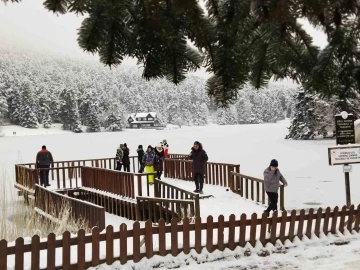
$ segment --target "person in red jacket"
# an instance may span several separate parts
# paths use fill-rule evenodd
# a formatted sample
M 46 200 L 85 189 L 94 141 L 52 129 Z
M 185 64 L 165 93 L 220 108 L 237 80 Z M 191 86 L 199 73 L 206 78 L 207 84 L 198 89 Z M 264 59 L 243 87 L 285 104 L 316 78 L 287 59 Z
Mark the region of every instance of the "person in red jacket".
M 169 156 L 168 151 L 169 146 L 166 140 L 164 139 L 161 143 L 164 150 L 164 158 L 168 158 L 168 154 Z
M 54 162 L 53 157 L 50 151 L 47 150 L 45 145 L 43 145 L 41 150 L 37 153 L 36 160 L 36 168 L 39 169 L 40 179 L 40 185 L 44 185 L 45 187 L 50 186 L 49 181 L 49 169 L 51 164 L 52 168 L 54 166 Z

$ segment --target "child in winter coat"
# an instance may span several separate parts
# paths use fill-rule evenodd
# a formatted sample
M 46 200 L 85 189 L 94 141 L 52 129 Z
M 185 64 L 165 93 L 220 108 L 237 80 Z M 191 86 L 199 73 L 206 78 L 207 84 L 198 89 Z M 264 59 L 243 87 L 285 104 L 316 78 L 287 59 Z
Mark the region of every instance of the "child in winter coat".
M 121 143 L 119 148 L 117 148 L 115 160 L 116 160 L 116 166 L 115 170 L 121 171 L 122 167 L 123 151 L 123 149 L 124 145 L 122 144 Z
M 151 145 L 149 145 L 146 152 L 143 157 L 143 163 L 145 166 L 145 172 L 148 173 L 154 173 L 154 166 L 155 154 Z M 148 182 L 151 184 L 155 183 L 154 182 L 154 175 L 149 175 L 148 178 Z
M 137 150 L 138 156 L 139 173 L 143 173 L 144 171 L 144 165 L 143 161 L 144 153 L 143 146 L 141 145 L 139 145 Z

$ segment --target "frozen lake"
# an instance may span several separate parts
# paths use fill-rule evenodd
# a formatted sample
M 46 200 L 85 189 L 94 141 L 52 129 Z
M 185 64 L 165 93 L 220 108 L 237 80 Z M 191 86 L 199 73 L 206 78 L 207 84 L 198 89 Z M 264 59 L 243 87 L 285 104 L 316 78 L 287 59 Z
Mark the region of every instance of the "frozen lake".
M 284 140 L 289 122 L 285 121 L 275 124 L 247 125 L 225 126 L 211 125 L 203 127 L 185 127 L 180 129 L 164 130 L 129 130 L 113 133 L 108 132 L 75 134 L 71 133 L 37 135 L 33 131 L 32 136 L 12 136 L 0 138 L 0 162 L 10 176 L 14 178 L 14 164 L 21 162 L 34 162 L 37 151 L 45 144 L 52 153 L 55 160 L 68 160 L 113 157 L 119 144 L 127 142 L 131 155 L 136 155 L 137 146 L 141 144 L 145 147 L 150 144 L 154 146 L 163 139 L 168 139 L 170 153 L 179 153 L 188 154 L 195 140 L 201 141 L 209 156 L 209 160 L 214 162 L 235 163 L 241 165 L 241 173 L 252 176 L 262 178 L 263 171 L 268 165 L 271 159 L 276 158 L 279 162 L 279 167 L 289 184 L 285 192 L 285 205 L 288 210 L 294 208 L 306 208 L 324 206 L 342 206 L 345 202 L 344 176 L 342 172 L 342 166 L 328 166 L 327 147 L 336 145 L 334 140 L 303 141 Z M 353 165 L 353 171 L 350 175 L 352 195 L 352 203 L 356 205 L 360 203 L 360 165 Z M 10 181 L 3 177 L 1 181 Z

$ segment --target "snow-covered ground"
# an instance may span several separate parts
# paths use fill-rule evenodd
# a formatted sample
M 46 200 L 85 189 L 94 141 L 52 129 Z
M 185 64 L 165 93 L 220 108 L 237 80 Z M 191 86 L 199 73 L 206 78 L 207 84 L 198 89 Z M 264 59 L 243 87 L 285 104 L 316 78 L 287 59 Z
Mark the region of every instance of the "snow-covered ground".
M 327 147 L 336 145 L 333 140 L 300 141 L 285 140 L 284 138 L 287 133 L 288 120 L 275 124 L 221 126 L 216 125 L 193 127 L 184 127 L 180 129 L 166 130 L 128 130 L 121 132 L 83 133 L 85 134 L 63 133 L 65 134 L 31 136 L 27 137 L 19 136 L 0 137 L 0 159 L 9 174 L 13 175 L 15 162 L 33 162 L 37 152 L 44 143 L 52 153 L 56 160 L 64 160 L 113 157 L 119 144 L 126 142 L 130 148 L 131 155 L 136 155 L 136 148 L 140 143 L 145 147 L 150 144 L 154 145 L 163 139 L 168 139 L 170 153 L 188 153 L 195 139 L 203 142 L 205 149 L 208 153 L 210 161 L 236 163 L 241 165 L 241 172 L 247 175 L 262 178 L 263 171 L 272 158 L 277 158 L 282 172 L 289 182 L 289 186 L 285 193 L 285 205 L 286 209 L 335 206 L 342 206 L 345 202 L 345 196 L 344 177 L 341 166 L 328 166 Z M 360 166 L 353 165 L 353 173 L 350 173 L 352 204 L 360 204 L 360 180 Z
M 360 234 L 355 234 L 343 238 L 341 242 L 349 244 L 341 245 L 334 245 L 337 241 L 336 237 L 330 235 L 329 237 L 320 239 L 316 238 L 303 242 L 296 240 L 292 244 L 288 241 L 283 245 L 279 242 L 274 246 L 269 244 L 264 247 L 259 245 L 253 249 L 249 244 L 245 249 L 238 247 L 233 251 L 226 249 L 224 252 L 216 251 L 209 253 L 204 248 L 200 255 L 193 251 L 188 255 L 182 254 L 175 258 L 170 255 L 163 257 L 155 256 L 150 259 L 144 259 L 136 264 L 130 262 L 122 266 L 117 262 L 110 266 L 104 264 L 96 268 L 100 270 L 114 269 L 133 270 L 152 270 L 154 265 L 158 270 L 173 269 L 196 270 L 208 269 L 211 270 L 223 270 L 227 269 L 242 270 L 254 269 L 261 270 L 292 270 L 296 269 L 305 270 L 356 270 L 360 269 Z M 263 254 L 264 249 L 272 255 L 263 257 L 257 254 Z M 244 256 L 244 252 L 247 248 L 249 256 Z
M 9 136 L 0 138 L 0 161 L 10 176 L 14 177 L 14 164 L 20 162 L 33 162 L 37 151 L 45 144 L 52 153 L 56 160 L 67 160 L 112 157 L 120 143 L 127 143 L 130 148 L 131 154 L 135 156 L 137 147 L 140 143 L 145 147 L 150 144 L 154 145 L 163 139 L 167 139 L 171 153 L 188 153 L 194 141 L 199 140 L 203 143 L 211 161 L 241 164 L 241 173 L 261 178 L 264 169 L 272 158 L 278 158 L 280 165 L 280 169 L 289 182 L 289 186 L 285 193 L 285 204 L 287 209 L 294 209 L 322 206 L 341 206 L 345 203 L 344 180 L 341 166 L 329 167 L 326 148 L 335 144 L 333 140 L 321 141 L 292 141 L 284 140 L 289 123 L 285 121 L 275 124 L 228 126 L 185 127 L 180 129 L 166 130 L 130 130 L 114 133 L 109 132 L 76 134 L 69 133 L 27 136 Z M 350 236 L 354 239 L 347 245 L 340 247 L 328 244 L 335 239 L 321 239 L 326 242 L 318 242 L 308 245 L 297 243 L 297 247 L 292 247 L 287 250 L 287 254 L 273 254 L 269 257 L 262 258 L 257 256 L 255 251 L 252 256 L 237 260 L 236 254 L 231 252 L 206 254 L 197 255 L 203 262 L 210 261 L 217 256 L 221 257 L 230 256 L 217 262 L 201 264 L 191 263 L 187 266 L 183 264 L 185 257 L 178 257 L 175 264 L 165 266 L 161 269 L 179 265 L 185 269 L 246 269 L 250 268 L 265 269 L 322 269 L 326 266 L 332 269 L 359 269 L 360 239 L 358 234 Z M 250 214 L 254 212 L 262 213 L 263 207 L 247 201 L 221 187 L 205 185 L 204 191 L 214 197 L 200 201 L 202 216 L 210 215 L 217 216 L 223 213 L 225 217 L 233 213 L 238 217 L 243 213 Z M 360 177 L 360 166 L 354 165 L 351 176 L 352 194 L 352 202 L 356 204 L 360 203 L 360 182 L 355 180 Z M 129 220 L 106 214 L 106 223 L 118 228 L 119 224 L 125 221 L 131 229 Z M 193 183 L 184 181 L 164 179 L 187 190 L 193 190 Z M 150 269 L 151 263 L 139 263 L 136 269 Z M 172 259 L 155 257 L 154 260 L 170 262 Z M 14 190 L 11 185 L 7 185 L 10 192 Z M 155 246 L 158 239 L 154 239 Z M 114 268 L 120 266 L 115 263 Z

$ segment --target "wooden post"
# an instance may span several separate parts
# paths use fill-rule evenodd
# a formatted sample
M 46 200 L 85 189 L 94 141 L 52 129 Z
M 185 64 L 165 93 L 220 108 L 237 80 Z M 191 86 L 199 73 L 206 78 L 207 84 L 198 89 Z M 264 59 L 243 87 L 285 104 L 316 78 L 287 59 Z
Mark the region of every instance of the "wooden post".
M 345 172 L 344 175 L 345 173 L 345 180 L 346 196 L 346 206 L 349 208 L 351 205 L 351 201 L 350 184 L 350 177 L 349 172 Z M 348 164 L 344 164 L 344 166 L 348 166 Z
M 199 198 L 199 194 L 196 194 L 195 201 L 195 213 L 196 217 L 200 217 L 200 207 Z
M 284 200 L 284 187 L 285 186 L 281 185 L 280 190 L 280 209 L 281 211 L 285 211 Z

